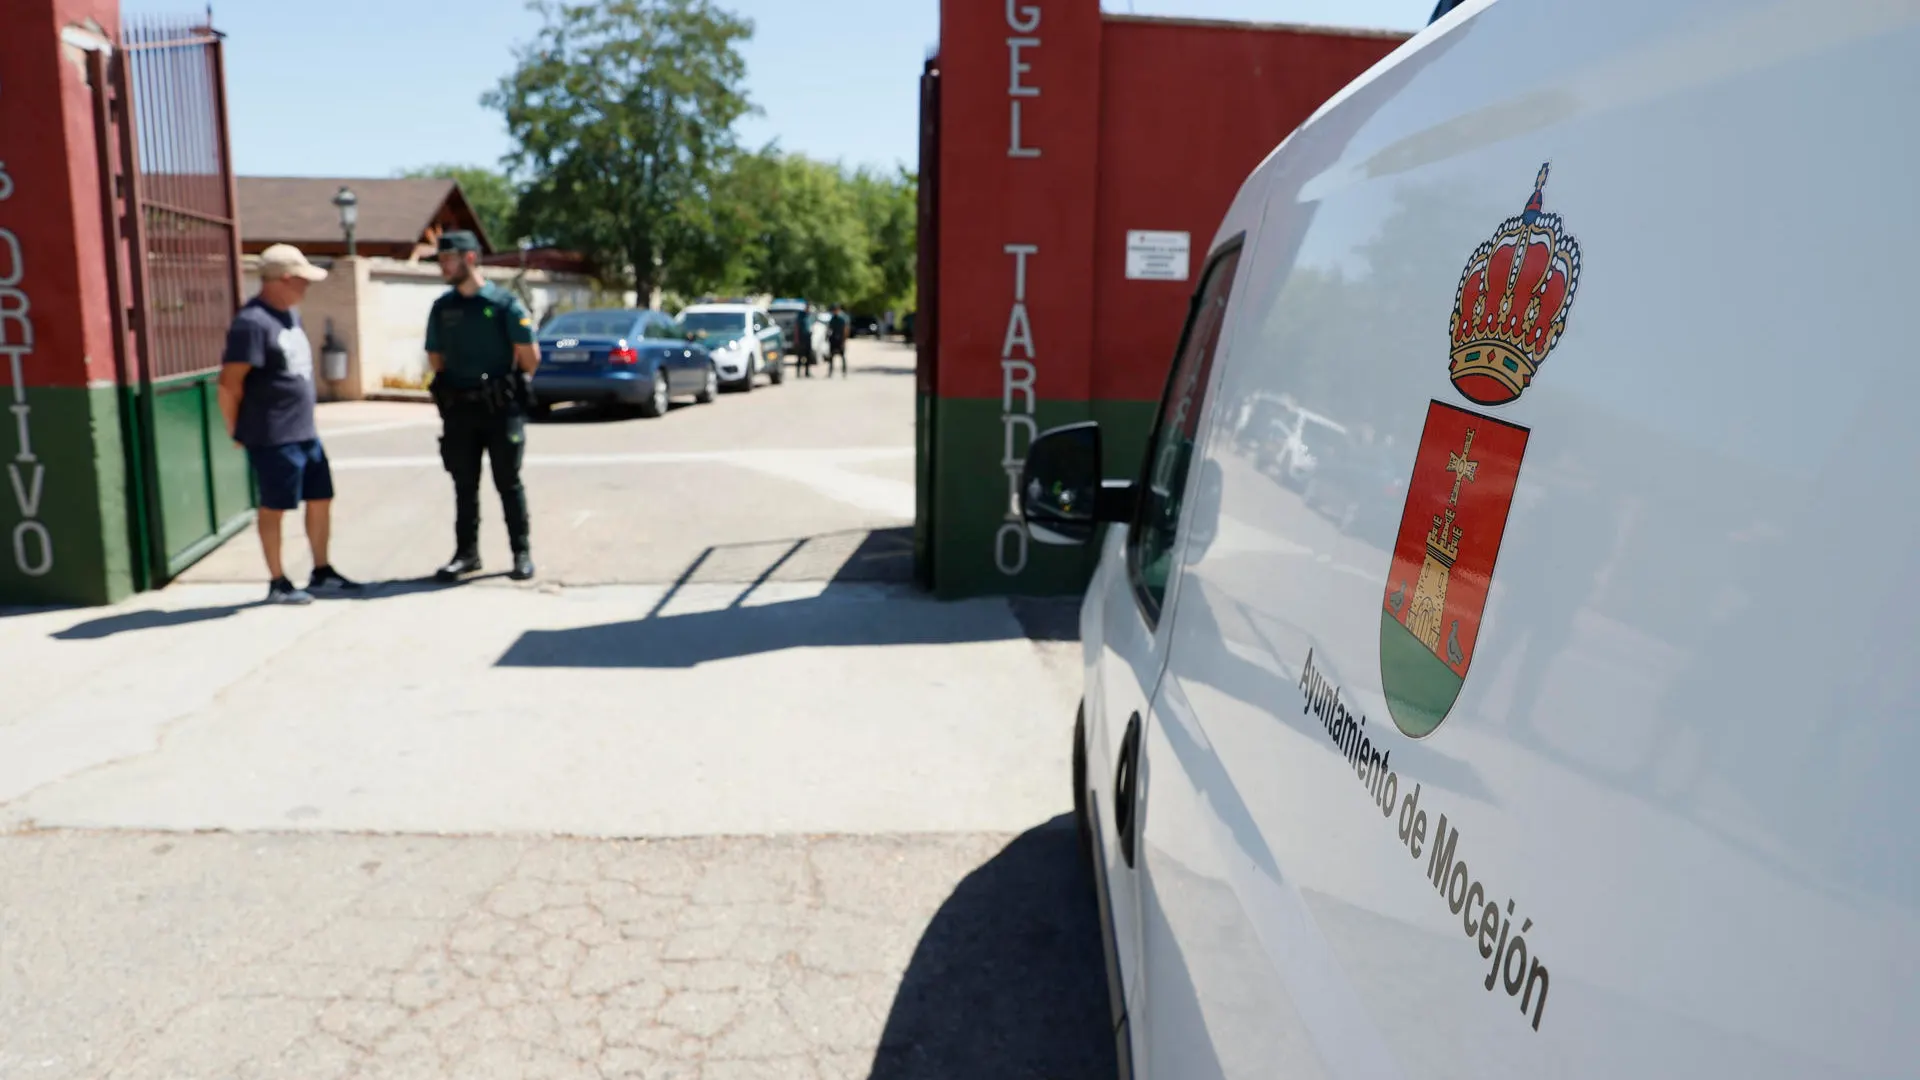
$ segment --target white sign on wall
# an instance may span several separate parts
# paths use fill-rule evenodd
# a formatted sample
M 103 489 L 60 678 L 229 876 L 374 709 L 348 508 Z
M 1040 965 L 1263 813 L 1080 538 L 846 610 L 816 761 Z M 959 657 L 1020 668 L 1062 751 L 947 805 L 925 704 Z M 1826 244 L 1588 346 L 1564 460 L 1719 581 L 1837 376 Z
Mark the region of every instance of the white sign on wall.
M 1133 230 L 1127 233 L 1126 276 L 1129 280 L 1151 280 L 1184 281 L 1188 279 L 1191 242 L 1189 233 Z

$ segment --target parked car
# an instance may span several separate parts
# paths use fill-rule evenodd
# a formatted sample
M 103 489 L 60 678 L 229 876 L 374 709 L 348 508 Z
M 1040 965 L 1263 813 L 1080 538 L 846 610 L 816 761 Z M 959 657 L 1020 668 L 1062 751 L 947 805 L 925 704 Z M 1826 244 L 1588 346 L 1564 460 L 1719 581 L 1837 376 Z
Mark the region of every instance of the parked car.
M 550 319 L 537 336 L 542 361 L 530 383 L 538 412 L 562 402 L 601 402 L 633 407 L 647 418 L 665 414 L 673 397 L 690 396 L 698 403 L 712 402 L 718 390 L 719 370 L 705 345 L 695 340 L 679 321 L 659 311 L 637 309 L 569 311 Z
M 1085 692 L 1072 737 L 1073 802 L 1093 874 L 1121 1075 L 1156 1080 L 1315 1076 L 1420 1080 L 1913 1077 L 1920 1047 L 1920 832 L 1906 822 L 1910 768 L 1920 753 L 1920 626 L 1906 582 L 1920 562 L 1914 328 L 1896 316 L 1920 286 L 1920 218 L 1896 189 L 1920 154 L 1920 14 L 1909 4 L 1592 3 L 1492 0 L 1453 9 L 1329 101 L 1248 176 L 1199 258 L 1195 297 L 1140 459 L 1107 475 L 1098 423 L 1051 430 L 1031 443 L 1017 495 L 1035 541 L 1093 546 L 1096 563 L 1080 612 Z M 1359 448 L 1317 423 L 1303 437 L 1326 467 L 1347 458 L 1335 519 L 1234 448 L 1233 428 L 1256 395 L 1296 397 L 1360 435 Z
M 1347 428 L 1339 422 L 1297 404 L 1289 395 L 1251 394 L 1241 408 L 1242 415 L 1234 430 L 1236 437 L 1252 444 L 1252 457 L 1261 469 L 1295 491 L 1304 492 L 1320 464 L 1319 451 L 1329 447 L 1342 447 L 1350 443 Z
M 746 303 L 710 303 L 689 306 L 680 313 L 680 321 L 711 353 L 724 386 L 742 391 L 751 391 L 756 377 L 765 373 L 772 385 L 779 385 L 785 379 L 783 333 L 765 310 Z
M 850 313 L 848 317 L 849 321 L 849 337 L 856 337 L 867 336 L 877 337 L 881 335 L 882 329 L 882 323 L 879 317 L 869 313 Z

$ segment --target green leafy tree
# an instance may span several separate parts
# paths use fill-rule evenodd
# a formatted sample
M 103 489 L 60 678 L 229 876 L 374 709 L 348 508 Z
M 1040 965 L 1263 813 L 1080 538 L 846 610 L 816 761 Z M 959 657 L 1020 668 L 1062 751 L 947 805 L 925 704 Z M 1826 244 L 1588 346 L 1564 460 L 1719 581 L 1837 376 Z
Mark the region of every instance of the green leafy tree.
M 918 192 L 916 175 L 904 169 L 892 176 L 863 169 L 851 176 L 850 184 L 867 237 L 867 259 L 873 271 L 868 289 L 847 299 L 850 307 L 856 310 L 877 313 L 891 309 L 909 309 L 916 289 Z
M 736 229 L 743 231 L 742 266 L 745 287 L 778 295 L 804 296 L 827 304 L 872 292 L 878 277 L 870 259 L 870 242 L 857 193 L 837 166 L 771 150 L 740 157 L 728 179 L 723 200 Z
M 727 223 L 717 220 L 714 193 L 737 149 L 733 123 L 752 110 L 743 89 L 746 68 L 737 46 L 751 35 L 753 25 L 705 0 L 537 0 L 529 5 L 545 22 L 535 41 L 517 51 L 517 66 L 482 102 L 502 113 L 516 148 L 507 159 L 527 182 L 519 202 L 518 232 L 588 254 L 607 280 L 629 282 L 644 297 L 664 281 L 691 292 L 727 274 L 733 251 L 717 238 Z
M 509 178 L 499 171 L 480 166 L 443 164 L 436 164 L 399 172 L 400 177 L 447 179 L 455 180 L 496 249 L 507 249 L 515 244 L 513 222 L 519 195 Z

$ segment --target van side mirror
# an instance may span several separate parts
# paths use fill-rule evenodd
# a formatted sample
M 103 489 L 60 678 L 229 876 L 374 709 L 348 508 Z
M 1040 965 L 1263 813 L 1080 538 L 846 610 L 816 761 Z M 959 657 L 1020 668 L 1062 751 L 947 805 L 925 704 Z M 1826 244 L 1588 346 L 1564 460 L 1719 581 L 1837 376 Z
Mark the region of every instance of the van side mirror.
M 1102 444 L 1098 422 L 1087 422 L 1054 428 L 1040 435 L 1030 446 L 1022 471 L 1019 490 L 1020 511 L 1031 536 L 1044 543 L 1069 547 L 1089 543 L 1099 523 L 1131 520 L 1134 501 L 1134 485 L 1126 481 L 1103 481 L 1101 476 Z

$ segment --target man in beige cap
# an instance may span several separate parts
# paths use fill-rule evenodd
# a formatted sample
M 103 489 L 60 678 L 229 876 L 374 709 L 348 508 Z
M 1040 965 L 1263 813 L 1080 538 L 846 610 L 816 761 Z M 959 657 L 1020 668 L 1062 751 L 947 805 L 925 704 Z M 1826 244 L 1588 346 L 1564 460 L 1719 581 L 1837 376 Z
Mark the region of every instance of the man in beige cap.
M 228 332 L 219 384 L 219 403 L 231 437 L 247 451 L 259 484 L 260 500 L 257 523 L 270 577 L 268 603 L 310 604 L 316 593 L 352 592 L 360 587 L 331 568 L 328 555 L 333 488 L 330 470 L 315 424 L 315 390 L 311 347 L 296 311 L 310 284 L 328 276 L 291 245 L 275 244 L 260 254 L 260 292 L 237 313 Z M 314 569 L 308 589 L 297 588 L 286 576 L 281 559 L 282 517 L 303 504 Z

